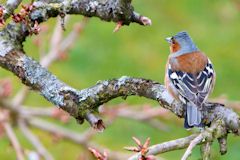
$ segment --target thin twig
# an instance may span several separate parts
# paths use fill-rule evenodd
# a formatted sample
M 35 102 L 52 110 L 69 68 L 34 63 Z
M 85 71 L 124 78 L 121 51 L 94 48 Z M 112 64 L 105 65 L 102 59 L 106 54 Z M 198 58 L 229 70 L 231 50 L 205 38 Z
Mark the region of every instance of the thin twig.
M 40 63 L 43 67 L 48 68 L 51 63 L 55 60 L 57 59 L 57 57 L 59 50 L 57 46 L 59 46 L 60 43 L 62 39 L 63 33 L 62 27 L 61 26 L 61 22 L 60 18 L 58 18 L 56 23 L 55 28 L 50 41 L 50 49 L 48 53 L 49 54 L 45 54 L 47 55 L 43 57 L 40 61 Z
M 86 145 L 88 139 L 89 140 L 96 132 L 94 130 L 90 129 L 86 132 L 84 134 L 80 134 L 78 133 L 65 128 L 51 123 L 40 119 L 34 118 L 33 118 L 29 120 L 29 124 L 42 130 L 45 131 L 52 133 L 57 134 L 74 142 L 75 143 L 80 144 L 84 146 Z
M 78 23 L 75 24 L 75 28 L 63 39 L 63 31 L 61 26 L 61 22 L 60 18 L 59 18 L 56 24 L 50 43 L 50 49 L 48 53 L 48 54 L 41 59 L 40 62 L 43 65 L 41 66 L 48 68 L 57 58 L 58 60 L 59 53 L 67 52 L 67 51 L 76 41 L 80 34 L 79 34 L 85 26 L 87 21 L 87 18 L 84 18 L 82 22 Z M 66 16 L 65 19 L 65 24 L 69 18 L 69 16 Z M 57 46 L 59 47 L 56 47 Z
M 43 157 L 44 157 L 45 160 L 53 160 L 54 158 L 52 156 L 42 144 L 36 136 L 31 132 L 27 126 L 24 121 L 20 120 L 18 122 L 19 127 L 21 130 L 23 134 L 29 142 L 33 143 L 32 144 L 36 149 L 39 154 Z
M 36 116 L 40 117 L 38 116 L 45 117 L 51 117 L 53 114 L 54 109 L 56 108 L 55 106 L 49 107 L 44 106 L 42 107 L 34 107 L 26 106 L 22 106 L 20 112 L 21 112 L 20 114 L 24 116 L 22 117 L 29 116 L 36 117 Z
M 162 153 L 171 151 L 181 149 L 186 148 L 194 138 L 198 135 L 194 134 L 192 135 L 191 135 L 187 137 L 182 138 L 174 140 L 173 140 L 159 144 L 154 145 L 148 148 L 147 156 L 148 155 L 156 155 Z M 128 160 L 136 160 L 142 155 L 139 153 L 137 154 L 136 154 L 130 157 Z
M 210 160 L 211 158 L 211 148 L 212 142 L 205 142 L 207 143 L 203 143 L 201 146 L 201 151 L 202 159 L 205 160 Z
M 4 128 L 9 139 L 10 140 L 13 147 L 16 152 L 17 158 L 19 160 L 24 160 L 24 156 L 23 152 L 22 147 L 21 147 L 16 135 L 15 134 L 12 127 L 11 126 L 8 122 L 2 122 L 2 124 Z
M 99 110 L 101 114 L 105 115 L 111 118 L 120 117 L 131 119 L 138 121 L 140 121 L 148 124 L 157 129 L 166 131 L 170 128 L 169 127 L 159 120 L 153 118 L 166 117 L 170 113 L 168 110 L 158 107 L 160 106 L 154 107 L 150 106 L 144 107 L 146 106 L 130 106 L 125 104 L 121 104 L 119 105 L 111 106 L 107 106 L 105 105 L 101 107 L 100 108 Z
M 82 21 L 74 24 L 74 28 L 72 30 L 65 39 L 62 40 L 59 46 L 60 46 L 60 51 L 63 52 L 67 50 L 73 46 L 74 42 L 77 42 L 75 41 L 79 38 L 80 34 L 84 28 L 85 28 L 87 23 L 89 19 L 86 17 L 84 17 Z
M 26 98 L 29 92 L 29 91 L 28 87 L 24 86 L 23 85 L 22 89 L 20 89 L 12 100 L 13 107 L 14 106 L 19 108 L 20 106 L 21 108 L 21 106 Z
M 103 150 L 99 148 L 103 148 L 103 147 L 91 142 L 91 140 L 93 137 L 97 132 L 92 129 L 91 128 L 82 133 L 75 132 L 65 128 L 51 123 L 40 119 L 34 118 L 33 118 L 29 120 L 29 124 L 32 125 L 32 126 L 47 132 L 59 135 L 73 142 L 81 145 L 85 148 L 89 148 L 89 147 L 94 148 L 98 148 L 98 150 L 101 150 L 102 153 Z M 119 160 L 125 159 L 130 155 L 112 151 L 107 153 L 110 159 Z
M 187 159 L 191 154 L 194 147 L 200 143 L 201 143 L 204 138 L 203 134 L 201 132 L 197 137 L 193 139 L 185 152 L 181 159 L 182 160 L 187 160 Z

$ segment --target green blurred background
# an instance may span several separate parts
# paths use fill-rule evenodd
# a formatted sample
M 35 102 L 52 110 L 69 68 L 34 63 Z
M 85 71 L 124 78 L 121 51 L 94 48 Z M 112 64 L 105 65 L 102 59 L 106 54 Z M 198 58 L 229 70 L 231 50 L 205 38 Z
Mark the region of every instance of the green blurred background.
M 240 65 L 239 61 L 240 57 L 238 49 L 240 42 L 240 14 L 239 1 L 219 0 L 171 0 L 133 0 L 133 4 L 136 11 L 152 19 L 152 26 L 146 27 L 135 24 L 121 28 L 118 33 L 112 33 L 115 24 L 102 21 L 96 18 L 91 18 L 79 39 L 71 50 L 68 59 L 63 62 L 59 61 L 50 67 L 50 71 L 57 75 L 57 77 L 72 86 L 81 89 L 92 86 L 99 80 L 117 78 L 124 75 L 147 78 L 163 82 L 166 59 L 169 53 L 169 48 L 164 38 L 183 30 L 188 31 L 200 49 L 206 53 L 213 62 L 217 75 L 217 77 L 215 89 L 211 97 L 217 97 L 225 94 L 230 100 L 239 100 L 240 93 L 238 87 L 239 87 L 240 75 L 239 71 Z M 112 149 L 121 151 L 124 146 L 134 145 L 130 137 L 135 136 L 143 140 L 151 136 L 151 144 L 160 143 L 165 141 L 183 137 L 191 134 L 183 128 L 183 121 L 173 116 L 171 118 L 161 120 L 169 126 L 169 131 L 162 131 L 138 122 L 124 119 L 118 119 L 102 133 L 95 136 L 94 141 L 102 145 Z M 82 148 L 70 142 L 63 140 L 56 144 L 53 143 L 50 136 L 38 130 L 34 130 L 56 159 L 62 160 L 67 159 L 76 159 L 81 152 Z M 220 160 L 235 160 L 240 159 L 240 138 L 230 135 L 228 143 L 228 152 L 225 156 L 220 156 L 218 148 L 218 144 L 214 141 L 213 155 L 213 159 Z M 14 159 L 15 157 L 7 139 L 4 136 L 0 141 L 0 159 Z M 24 104 L 36 106 L 50 106 L 52 105 L 36 93 L 32 92 Z M 31 42 L 34 37 L 28 38 L 25 44 L 25 49 L 27 53 L 36 59 L 39 57 L 37 47 Z M 9 76 L 14 84 L 14 92 L 20 89 L 22 85 L 20 81 L 10 73 L 0 68 L 0 78 Z M 146 99 L 137 97 L 130 97 L 124 102 L 130 104 L 150 104 L 155 106 L 159 104 Z M 162 154 L 160 156 L 166 159 L 174 160 L 179 159 L 183 154 L 185 150 L 180 150 Z M 70 123 L 63 126 L 68 127 L 80 132 L 83 128 L 90 127 L 86 123 L 82 126 L 78 125 L 73 118 Z M 73 23 L 82 19 L 82 16 L 72 16 L 71 21 L 66 27 L 66 33 L 70 31 Z M 196 147 L 190 159 L 194 160 L 200 158 L 199 147 Z M 28 148 L 32 146 L 25 140 L 21 134 L 18 134 L 22 144 Z M 108 104 L 117 104 L 124 101 L 121 99 L 116 99 Z M 56 20 L 52 19 L 47 23 L 53 26 Z

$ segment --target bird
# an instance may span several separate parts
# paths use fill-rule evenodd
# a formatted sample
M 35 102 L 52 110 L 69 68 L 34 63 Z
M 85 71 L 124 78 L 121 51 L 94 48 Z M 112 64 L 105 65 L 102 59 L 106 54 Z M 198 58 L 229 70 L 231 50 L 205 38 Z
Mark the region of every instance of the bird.
M 187 129 L 194 128 L 192 127 L 204 128 L 204 125 L 202 121 L 203 116 L 202 114 L 202 110 L 207 99 L 214 87 L 216 74 L 213 68 L 213 65 L 209 58 L 201 51 L 198 48 L 190 36 L 186 31 L 182 31 L 171 37 L 167 37 L 166 40 L 170 46 L 170 53 L 167 60 L 165 78 L 165 86 L 170 95 L 175 99 L 183 103 L 185 108 L 185 112 L 184 119 L 185 117 L 184 126 Z

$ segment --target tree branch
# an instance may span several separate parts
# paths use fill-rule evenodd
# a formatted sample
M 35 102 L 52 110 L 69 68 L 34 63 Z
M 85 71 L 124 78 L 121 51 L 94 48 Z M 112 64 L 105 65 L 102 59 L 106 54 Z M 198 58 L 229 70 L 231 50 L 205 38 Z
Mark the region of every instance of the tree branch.
M 40 119 L 35 118 L 31 118 L 29 122 L 29 124 L 44 131 L 55 134 L 57 134 L 73 142 L 83 146 L 83 147 L 87 148 L 91 147 L 92 148 L 99 148 L 97 149 L 103 151 L 103 147 L 91 142 L 91 140 L 96 133 L 94 130 L 90 129 L 86 130 L 85 132 L 80 134 L 80 133 L 72 131 L 69 130 L 65 128 L 48 122 Z M 128 158 L 128 155 L 120 153 L 121 152 L 110 151 L 112 152 L 108 152 L 108 156 L 110 159 L 119 160 L 126 159 L 127 156 Z
M 179 117 L 184 117 L 185 111 L 185 107 L 170 96 L 165 87 L 157 82 L 140 78 L 133 78 L 124 76 L 118 79 L 102 81 L 91 87 L 81 90 L 74 89 L 58 79 L 45 68 L 31 58 L 27 56 L 23 50 L 23 43 L 26 37 L 31 33 L 29 29 L 33 25 L 19 21 L 20 23 L 10 22 L 4 29 L 0 31 L 0 66 L 12 72 L 25 84 L 31 88 L 41 93 L 47 100 L 60 107 L 78 120 L 79 123 L 83 123 L 84 119 L 88 120 L 92 126 L 102 126 L 101 120 L 94 115 L 98 112 L 99 106 L 117 97 L 123 97 L 125 100 L 129 95 L 142 96 L 159 102 L 161 106 L 169 110 Z M 30 20 L 34 25 L 47 20 L 60 14 L 62 18 L 65 14 L 80 14 L 89 17 L 94 16 L 106 21 L 121 22 L 121 24 L 129 25 L 132 21 L 143 25 L 147 25 L 151 24 L 151 20 L 146 17 L 141 16 L 132 9 L 131 0 L 61 0 L 47 1 L 39 0 L 33 4 L 34 8 L 30 15 Z M 221 153 L 226 152 L 226 145 L 224 137 L 230 132 L 238 135 L 240 130 L 239 116 L 229 108 L 217 103 L 206 103 L 202 110 L 203 116 L 203 122 L 207 125 L 215 126 L 214 136 L 204 136 L 205 131 L 196 137 L 188 137 L 179 142 L 180 146 L 175 141 L 171 141 L 169 150 L 177 149 L 190 144 L 190 145 L 182 159 L 186 159 L 190 155 L 191 151 L 196 145 L 201 143 L 203 139 L 207 137 L 208 141 L 212 141 L 212 137 L 221 139 L 219 142 L 221 146 Z M 158 150 L 158 152 L 163 152 L 164 148 L 162 151 Z M 193 141 L 189 138 L 194 138 Z M 32 124 L 34 121 L 30 121 Z M 46 128 L 50 130 L 51 128 Z
M 80 134 L 76 132 L 72 131 L 60 126 L 54 124 L 40 119 L 35 118 L 31 118 L 31 120 L 27 122 L 29 123 L 29 124 L 44 131 L 46 131 L 50 133 L 59 134 L 59 135 L 72 141 L 75 143 L 85 146 L 87 145 L 87 141 L 90 140 L 90 139 L 95 133 L 92 129 L 87 131 L 87 132 Z
M 210 156 L 210 146 L 213 140 L 216 138 L 222 137 L 225 133 L 224 132 L 223 124 L 220 119 L 216 121 L 214 121 L 210 127 L 203 130 L 198 134 L 194 134 L 190 136 L 183 138 L 166 142 L 165 142 L 161 144 L 154 145 L 148 148 L 148 152 L 147 152 L 146 156 L 151 155 L 155 155 L 166 152 L 180 149 L 187 148 L 187 149 L 181 159 L 182 160 L 186 160 L 191 154 L 194 147 L 196 146 L 204 143 L 205 146 L 201 149 L 203 149 L 208 152 L 203 154 L 204 157 L 202 158 L 205 160 Z M 141 153 L 138 153 L 129 158 L 128 160 L 137 160 L 141 155 Z
M 159 144 L 154 145 L 148 148 L 147 156 L 148 155 L 155 155 L 171 151 L 185 148 L 189 145 L 191 141 L 197 137 L 197 135 L 195 134 L 192 135 L 187 137 L 174 140 L 173 140 Z M 137 160 L 141 155 L 141 153 L 137 153 L 139 154 L 136 154 L 129 158 L 128 160 Z
M 185 109 L 183 105 L 172 98 L 166 90 L 164 86 L 156 82 L 150 80 L 125 77 L 120 77 L 122 78 L 99 82 L 94 86 L 80 91 L 70 87 L 56 78 L 56 77 L 49 72 L 38 63 L 20 51 L 14 51 L 0 58 L 0 65 L 16 74 L 25 84 L 41 93 L 47 100 L 60 107 L 76 118 L 81 123 L 82 123 L 87 114 L 98 112 L 98 107 L 103 104 L 117 97 L 121 97 L 125 98 L 132 95 L 142 96 L 159 102 L 162 106 L 175 114 L 179 117 L 183 117 L 184 115 Z M 230 109 L 219 104 L 211 103 L 207 103 L 202 111 L 204 120 L 208 124 L 217 118 L 223 119 L 227 129 L 237 134 L 239 130 L 239 116 Z
M 195 138 L 191 141 L 186 151 L 182 157 L 181 160 L 187 160 L 187 159 L 191 154 L 194 147 L 202 142 L 203 139 L 205 138 L 203 134 L 202 133 L 200 134 Z
M 69 14 L 79 14 L 83 15 L 87 17 L 97 17 L 105 21 L 110 21 L 117 22 L 121 21 L 123 24 L 128 25 L 132 22 L 134 22 L 138 23 L 142 25 L 149 25 L 151 24 L 151 20 L 149 18 L 142 16 L 135 12 L 134 11 L 133 7 L 130 0 L 80 0 L 82 1 L 74 0 L 59 0 L 51 3 L 47 3 L 42 1 L 38 1 L 34 3 L 34 5 L 37 9 L 34 10 L 31 15 L 31 20 L 40 22 L 45 21 L 50 17 L 55 17 L 59 15 L 60 13 Z

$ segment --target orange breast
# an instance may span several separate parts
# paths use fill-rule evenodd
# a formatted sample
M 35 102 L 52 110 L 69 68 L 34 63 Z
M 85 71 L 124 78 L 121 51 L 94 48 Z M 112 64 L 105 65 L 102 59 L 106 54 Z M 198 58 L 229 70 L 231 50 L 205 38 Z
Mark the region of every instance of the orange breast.
M 207 61 L 207 57 L 204 53 L 197 51 L 199 52 L 194 52 L 187 54 L 186 54 L 176 57 L 176 62 L 170 61 L 169 63 L 171 64 L 172 70 L 177 71 L 181 71 L 193 74 L 197 73 L 201 71 L 205 68 L 206 65 L 208 60 Z

